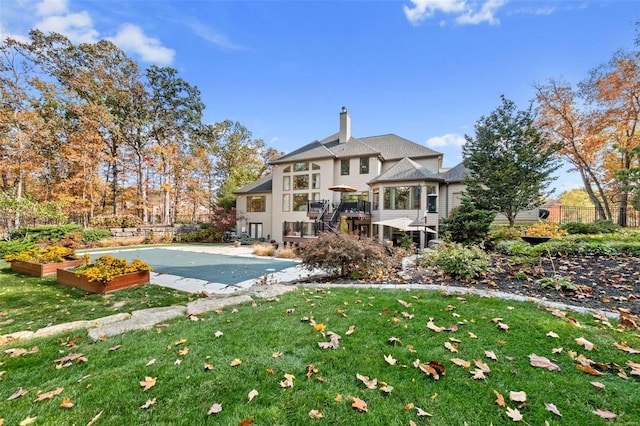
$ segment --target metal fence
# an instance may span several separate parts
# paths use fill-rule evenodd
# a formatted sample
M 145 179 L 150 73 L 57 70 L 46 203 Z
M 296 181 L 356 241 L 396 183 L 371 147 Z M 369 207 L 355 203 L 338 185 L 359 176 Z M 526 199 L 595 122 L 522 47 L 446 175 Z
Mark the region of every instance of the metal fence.
M 555 205 L 543 208 L 549 211 L 548 221 L 556 223 L 575 222 L 590 223 L 596 221 L 599 217 L 596 207 L 585 207 L 569 206 Z M 626 213 L 626 226 L 632 228 L 640 228 L 640 212 L 632 207 L 628 207 Z M 617 223 L 621 212 L 617 206 L 613 206 L 611 211 L 612 213 L 612 222 Z

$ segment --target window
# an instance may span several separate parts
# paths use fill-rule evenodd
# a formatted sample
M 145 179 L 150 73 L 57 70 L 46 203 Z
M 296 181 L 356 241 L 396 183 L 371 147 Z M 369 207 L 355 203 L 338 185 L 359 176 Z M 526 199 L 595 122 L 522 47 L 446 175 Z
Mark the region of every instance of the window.
M 348 159 L 344 159 L 342 160 L 341 161 L 341 175 L 349 175 L 350 173 L 350 160 Z
M 369 172 L 369 157 L 361 157 L 360 160 L 360 174 L 368 174 Z
M 289 212 L 291 209 L 291 195 L 289 194 L 283 194 L 283 198 L 282 211 L 285 212 Z
M 263 237 L 263 224 L 261 223 L 249 223 L 249 235 L 251 238 L 258 239 Z
M 290 173 L 291 171 L 291 166 L 288 166 L 284 168 L 283 172 L 286 173 Z
M 307 211 L 308 201 L 308 194 L 304 193 L 306 194 L 294 194 L 293 199 L 293 211 Z
M 383 195 L 384 209 L 393 210 L 403 210 L 420 209 L 420 196 L 421 190 L 419 186 L 403 186 L 401 187 L 385 187 Z
M 320 194 L 319 192 L 313 192 L 312 194 L 311 192 L 312 199 L 314 202 L 321 201 Z
M 294 175 L 293 178 L 293 189 L 296 190 L 300 190 L 309 189 L 309 175 L 304 174 L 306 175 Z
M 318 164 L 312 163 L 312 170 L 320 170 L 320 166 Z
M 305 162 L 294 163 L 294 172 L 308 171 L 309 169 L 309 164 Z
M 379 209 L 379 205 L 380 191 L 377 187 L 373 191 L 373 210 L 377 210 Z
M 246 212 L 266 212 L 266 196 L 247 196 L 247 207 Z
M 291 188 L 290 184 L 291 180 L 290 181 L 291 177 L 289 176 L 283 176 L 283 190 L 285 191 L 289 191 Z
M 320 189 L 320 174 L 318 173 L 314 174 L 312 174 L 312 189 Z

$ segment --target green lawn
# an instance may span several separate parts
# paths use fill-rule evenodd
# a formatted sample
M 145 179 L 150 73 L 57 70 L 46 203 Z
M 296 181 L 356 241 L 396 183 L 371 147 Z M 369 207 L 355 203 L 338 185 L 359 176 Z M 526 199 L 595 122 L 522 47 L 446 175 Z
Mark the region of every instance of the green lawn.
M 77 289 L 61 286 L 56 283 L 55 276 L 39 278 L 15 273 L 10 270 L 8 262 L 0 261 L 0 335 L 26 330 L 34 331 L 45 326 L 78 320 L 94 319 L 118 313 L 154 307 L 184 304 L 201 296 L 153 285 L 135 287 L 111 293 L 105 296 L 87 293 Z
M 631 376 L 627 361 L 640 362 L 640 355 L 623 352 L 612 345 L 625 341 L 633 348 L 640 348 L 640 332 L 617 330 L 590 316 L 567 314 L 574 320 L 563 319 L 533 305 L 471 296 L 457 297 L 422 291 L 381 291 L 362 289 L 300 289 L 277 300 L 246 304 L 201 316 L 197 322 L 187 318 L 163 324 L 151 330 L 130 333 L 93 343 L 84 332 L 6 345 L 0 357 L 0 416 L 10 426 L 37 416 L 35 424 L 59 425 L 86 424 L 101 413 L 96 425 L 190 425 L 209 424 L 236 425 L 249 418 L 257 425 L 410 425 L 489 425 L 512 424 L 506 409 L 519 410 L 524 425 L 557 425 L 639 424 L 640 418 L 640 376 Z M 571 352 L 597 362 L 618 364 L 629 378 L 618 377 L 617 370 L 595 367 L 606 374 L 597 378 L 577 369 Z M 418 358 L 423 364 L 438 360 L 447 371 L 437 381 L 413 365 Z M 544 356 L 562 368 L 558 372 L 530 366 L 529 354 Z M 472 379 L 476 358 L 491 368 L 485 379 Z M 87 360 L 56 368 L 59 359 L 70 354 L 81 354 Z M 317 343 L 330 341 L 329 330 L 340 335 L 338 349 L 322 349 Z M 381 390 L 382 383 L 369 390 L 356 374 L 387 383 L 387 393 Z M 367 413 L 353 409 L 349 396 L 367 402 Z M 426 326 L 430 317 L 437 327 L 457 326 L 457 331 L 436 332 Z M 7 348 L 34 349 L 39 351 L 11 358 Z M 526 402 L 510 401 L 510 391 L 526 391 Z M 597 346 L 590 352 L 575 342 L 581 336 Z M 618 414 L 614 421 L 598 418 L 595 409 Z M 58 395 L 36 402 L 39 394 L 63 388 Z M 84 300 L 71 296 L 65 299 L 68 311 Z M 452 357 L 469 361 L 473 367 L 466 368 L 453 364 Z M 496 405 L 496 391 L 505 397 L 506 407 Z M 147 376 L 156 383 L 145 391 L 141 385 Z M 563 417 L 546 410 L 545 403 L 555 405 Z M 28 390 L 27 394 L 7 401 L 19 389 Z M 325 417 L 311 420 L 310 410 L 317 410 Z M 208 415 L 211 406 L 221 404 L 222 411 Z M 285 387 L 287 374 L 295 376 L 292 387 Z M 444 347 L 446 343 L 457 344 L 457 354 Z M 484 351 L 492 351 L 498 360 L 490 360 Z M 393 366 L 384 359 L 386 355 L 398 361 Z M 74 407 L 60 407 L 66 397 Z M 249 402 L 248 395 L 255 389 L 259 393 Z M 509 327 L 506 331 L 499 329 L 497 321 Z M 598 388 L 589 382 L 601 382 L 605 388 Z M 421 415 L 418 407 L 433 416 Z M 148 408 L 140 407 L 152 400 Z

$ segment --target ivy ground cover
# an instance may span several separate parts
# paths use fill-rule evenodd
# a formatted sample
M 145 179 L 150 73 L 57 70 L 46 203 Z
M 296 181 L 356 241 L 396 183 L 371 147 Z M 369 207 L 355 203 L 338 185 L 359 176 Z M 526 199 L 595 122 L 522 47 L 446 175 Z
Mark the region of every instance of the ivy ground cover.
M 637 331 L 626 330 L 605 318 L 543 309 L 530 304 L 469 296 L 460 297 L 420 291 L 379 291 L 363 289 L 306 288 L 274 300 L 264 300 L 162 324 L 150 330 L 129 333 L 94 343 L 81 333 L 1 347 L 0 414 L 7 424 L 155 424 L 296 425 L 305 424 L 393 425 L 582 424 L 632 424 L 640 419 L 640 337 Z

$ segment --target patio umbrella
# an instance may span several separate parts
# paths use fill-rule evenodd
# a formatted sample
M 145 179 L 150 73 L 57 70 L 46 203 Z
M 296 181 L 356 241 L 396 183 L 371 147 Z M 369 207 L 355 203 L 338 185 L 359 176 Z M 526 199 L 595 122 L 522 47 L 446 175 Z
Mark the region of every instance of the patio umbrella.
M 418 219 L 413 220 L 408 226 L 412 227 L 421 228 L 425 228 L 423 229 L 425 232 L 437 234 L 437 232 L 430 228 L 428 227 L 431 225 L 427 225 L 426 221 L 426 217 L 424 220 Z
M 327 188 L 330 190 L 336 192 L 355 192 L 358 190 L 357 189 L 350 186 L 343 184 L 339 184 L 341 185 L 337 185 Z
M 410 230 L 409 227 L 412 221 L 410 218 L 404 217 L 399 218 L 395 218 L 374 222 L 372 223 L 378 225 L 382 225 L 396 228 L 401 230 L 406 231 Z

